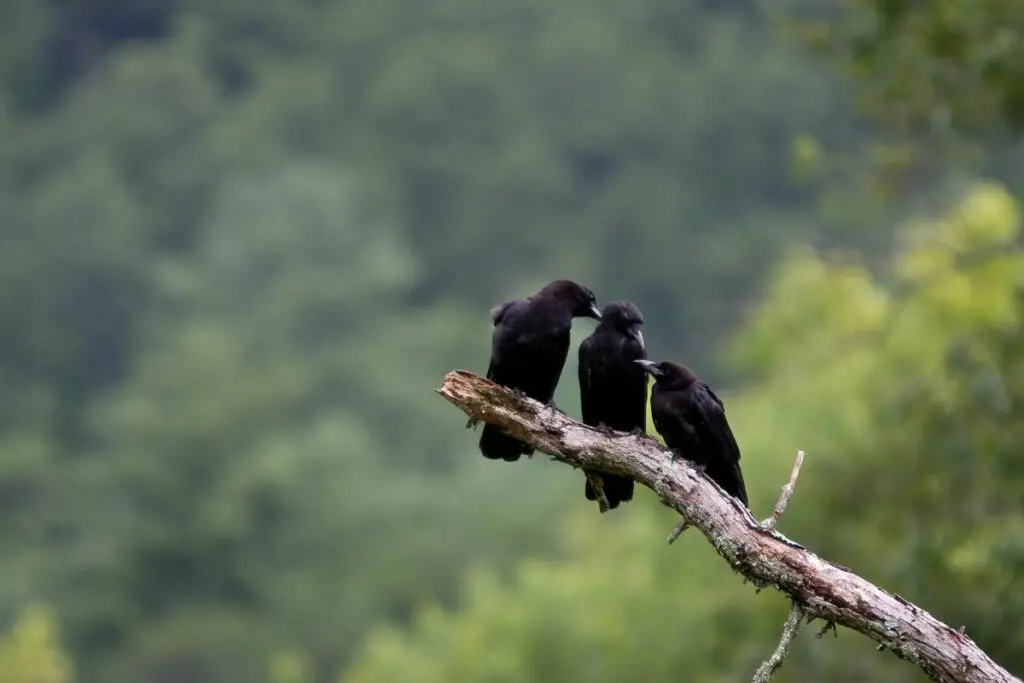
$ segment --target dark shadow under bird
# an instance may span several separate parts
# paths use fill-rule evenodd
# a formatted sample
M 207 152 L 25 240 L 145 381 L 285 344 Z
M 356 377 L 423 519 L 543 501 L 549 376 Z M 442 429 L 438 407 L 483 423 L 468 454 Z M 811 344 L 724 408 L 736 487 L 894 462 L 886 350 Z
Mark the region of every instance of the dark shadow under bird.
M 687 367 L 670 361 L 655 362 L 640 360 L 636 362 L 655 378 L 650 400 L 654 425 L 668 447 L 678 454 L 692 461 L 725 491 L 748 506 L 748 500 L 740 465 L 740 451 L 726 418 L 724 404 L 706 383 L 702 381 Z
M 486 376 L 493 381 L 549 405 L 553 405 L 553 397 L 568 353 L 573 318 L 588 317 L 600 320 L 601 315 L 594 295 L 589 289 L 569 280 L 555 280 L 533 296 L 504 303 L 493 310 L 492 354 Z M 479 445 L 481 453 L 488 459 L 512 461 L 533 453 L 534 449 L 489 424 L 484 426 Z
M 603 308 L 599 325 L 580 345 L 578 371 L 582 417 L 584 424 L 626 432 L 645 432 L 648 381 L 646 371 L 633 361 L 646 359 L 646 349 L 642 333 L 643 317 L 637 306 L 630 302 L 613 302 Z M 631 478 L 599 473 L 609 508 L 614 509 L 621 503 L 632 499 L 635 485 Z M 585 495 L 588 500 L 595 500 L 595 492 L 588 478 L 585 487 Z

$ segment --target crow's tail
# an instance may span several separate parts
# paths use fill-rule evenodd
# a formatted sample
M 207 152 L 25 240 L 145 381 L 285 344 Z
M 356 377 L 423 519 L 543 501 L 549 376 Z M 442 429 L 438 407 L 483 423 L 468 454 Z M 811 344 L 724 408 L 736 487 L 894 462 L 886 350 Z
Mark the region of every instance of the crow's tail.
M 498 428 L 492 425 L 485 425 L 483 429 L 479 444 L 480 451 L 486 458 L 494 460 L 504 460 L 510 462 L 517 461 L 521 455 L 530 455 L 534 452 L 533 448 L 514 438 L 504 433 Z

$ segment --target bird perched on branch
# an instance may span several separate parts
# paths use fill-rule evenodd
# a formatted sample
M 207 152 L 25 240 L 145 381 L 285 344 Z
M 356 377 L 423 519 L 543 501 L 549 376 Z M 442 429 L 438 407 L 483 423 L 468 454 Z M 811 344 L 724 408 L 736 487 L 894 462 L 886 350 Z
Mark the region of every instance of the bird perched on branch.
M 555 280 L 533 296 L 504 303 L 492 310 L 492 353 L 486 377 L 490 380 L 554 407 L 553 396 L 568 354 L 572 321 L 577 317 L 602 318 L 594 295 L 588 288 L 569 280 Z M 489 424 L 484 427 L 478 446 L 485 458 L 515 461 L 522 455 L 531 455 L 534 449 Z
M 642 333 L 643 317 L 637 306 L 630 302 L 613 302 L 603 308 L 599 325 L 580 345 L 578 373 L 583 423 L 588 425 L 626 432 L 645 432 L 647 403 L 647 375 L 644 369 L 633 362 L 647 357 Z M 614 509 L 622 502 L 632 500 L 635 484 L 631 478 L 599 473 L 609 508 Z M 596 494 L 588 478 L 585 487 L 585 495 L 588 500 L 595 500 Z
M 686 366 L 668 361 L 656 362 L 645 360 L 634 360 L 656 379 L 651 394 L 651 413 L 655 427 L 670 449 L 693 462 L 726 492 L 748 505 L 747 495 L 739 463 L 740 452 L 725 415 L 724 405 L 707 384 L 701 380 Z

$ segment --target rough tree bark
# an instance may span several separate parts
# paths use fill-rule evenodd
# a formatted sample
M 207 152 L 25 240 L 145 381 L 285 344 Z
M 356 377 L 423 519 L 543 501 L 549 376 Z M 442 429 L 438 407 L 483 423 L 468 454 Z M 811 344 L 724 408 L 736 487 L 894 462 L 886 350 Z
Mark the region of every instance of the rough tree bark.
M 817 618 L 858 631 L 895 654 L 918 665 L 932 679 L 945 683 L 1022 683 L 997 664 L 964 633 L 945 624 L 917 606 L 874 585 L 847 569 L 825 560 L 756 520 L 746 508 L 682 459 L 676 460 L 653 438 L 622 433 L 606 435 L 528 398 L 517 397 L 511 391 L 467 371 L 452 371 L 444 379 L 437 392 L 472 418 L 493 424 L 564 463 L 631 477 L 654 491 L 666 505 L 680 512 L 687 525 L 699 529 L 732 568 L 760 588 L 771 586 L 789 596 L 796 610 L 811 618 Z

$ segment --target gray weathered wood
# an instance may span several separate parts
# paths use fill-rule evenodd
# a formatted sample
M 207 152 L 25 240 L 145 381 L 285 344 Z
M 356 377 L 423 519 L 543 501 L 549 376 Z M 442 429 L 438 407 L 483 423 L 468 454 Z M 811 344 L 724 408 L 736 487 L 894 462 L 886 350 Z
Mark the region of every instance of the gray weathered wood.
M 789 596 L 808 616 L 821 618 L 862 633 L 894 653 L 918 665 L 930 678 L 943 683 L 1022 683 L 992 660 L 968 637 L 917 606 L 874 585 L 845 568 L 826 561 L 778 533 L 761 526 L 748 510 L 684 460 L 672 460 L 668 451 L 650 437 L 617 433 L 609 436 L 527 398 L 521 399 L 502 387 L 467 371 L 452 371 L 444 379 L 437 392 L 471 417 L 493 424 L 564 463 L 631 477 L 654 491 L 666 505 L 678 511 L 690 525 L 700 530 L 730 566 L 757 586 L 773 587 Z

